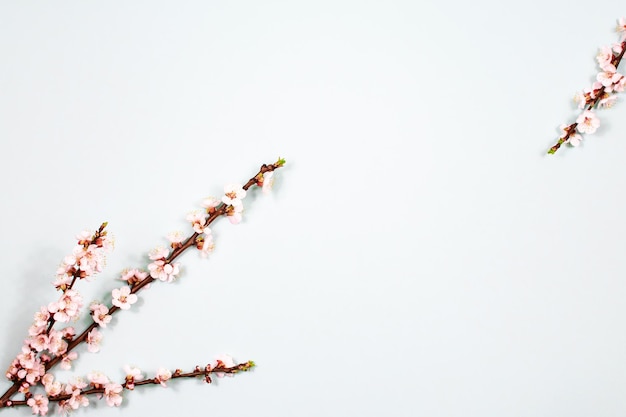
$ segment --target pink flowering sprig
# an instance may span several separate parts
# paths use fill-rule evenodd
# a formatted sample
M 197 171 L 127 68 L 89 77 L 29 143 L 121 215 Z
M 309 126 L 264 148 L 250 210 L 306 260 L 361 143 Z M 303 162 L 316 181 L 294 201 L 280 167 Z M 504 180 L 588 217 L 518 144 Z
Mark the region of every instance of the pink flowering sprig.
M 619 65 L 626 51 L 626 18 L 620 18 L 617 31 L 622 33 L 620 42 L 610 46 L 602 47 L 596 58 L 601 71 L 597 75 L 596 80 L 591 87 L 576 94 L 575 100 L 578 104 L 579 108 L 583 110 L 574 123 L 560 126 L 561 134 L 556 144 L 549 149 L 548 154 L 554 154 L 565 142 L 575 147 L 579 145 L 582 140 L 581 134 L 593 134 L 600 127 L 600 122 L 593 109 L 613 107 L 617 99 L 617 94 L 623 92 L 626 88 L 626 77 L 617 71 Z
M 105 258 L 105 252 L 113 245 L 105 230 L 107 223 L 103 223 L 95 233 L 84 231 L 77 236 L 78 244 L 73 250 L 71 254 L 65 257 L 57 272 L 57 278 L 54 284 L 55 288 L 63 293 L 58 300 L 40 308 L 34 316 L 34 322 L 28 330 L 29 336 L 24 342 L 21 351 L 12 362 L 6 374 L 8 379 L 19 385 L 18 390 L 26 393 L 30 386 L 37 384 L 46 372 L 46 364 L 53 358 L 60 360 L 62 368 L 67 369 L 71 367 L 71 362 L 77 358 L 76 352 L 67 353 L 68 343 L 75 337 L 75 331 L 73 327 L 66 327 L 60 330 L 52 329 L 57 321 L 66 323 L 78 317 L 79 310 L 82 306 L 82 296 L 73 288 L 77 280 L 87 278 L 102 270 Z
M 54 285 L 65 294 L 71 290 L 78 279 L 84 279 L 90 277 L 96 272 L 100 272 L 102 267 L 103 262 L 101 252 L 111 245 L 110 240 L 105 229 L 108 223 L 104 222 L 94 234 L 90 238 L 88 232 L 83 232 L 77 237 L 79 246 L 74 251 L 72 255 L 66 257 L 62 265 L 57 272 L 57 280 Z M 56 321 L 58 310 L 55 314 L 51 314 L 48 320 L 48 326 L 46 330 L 46 335 L 50 332 Z M 49 310 L 55 310 L 49 307 Z
M 284 166 L 285 161 L 282 157 L 273 164 L 263 164 L 258 173 L 243 185 L 226 185 L 224 197 L 220 200 L 210 199 L 204 204 L 207 215 L 203 222 L 198 222 L 196 217 L 192 218 L 194 231 L 187 239 L 183 239 L 177 234 L 170 238 L 172 251 L 161 249 L 152 252 L 150 257 L 154 262 L 149 265 L 151 276 L 136 270 L 127 271 L 124 275 L 129 285 L 112 291 L 112 306 L 96 305 L 92 311 L 92 322 L 77 338 L 73 332 L 64 342 L 62 353 L 53 357 L 46 355 L 45 359 L 35 363 L 35 377 L 14 375 L 10 378 L 14 383 L 0 398 L 0 409 L 9 406 L 12 398 L 19 390 L 29 397 L 29 387 L 38 383 L 47 372 L 59 363 L 65 366 L 70 359 L 75 359 L 75 355 L 70 356 L 70 352 L 83 342 L 87 343 L 90 351 L 98 351 L 101 335 L 96 328 L 103 327 L 111 320 L 111 316 L 119 310 L 128 308 L 130 304 L 137 301 L 136 293 L 156 280 L 171 281 L 178 272 L 178 266 L 172 262 L 191 246 L 196 247 L 204 254 L 208 246 L 212 248 L 212 239 L 208 226 L 220 216 L 226 215 L 232 223 L 239 223 L 243 207 L 241 201 L 250 187 L 257 185 L 266 191 L 270 178 L 275 170 Z M 25 347 L 27 351 L 22 353 L 29 364 L 36 352 L 31 352 Z M 106 222 L 95 235 L 102 234 Z M 71 289 L 75 278 L 67 288 Z
M 212 383 L 212 374 L 220 377 L 227 375 L 234 375 L 241 372 L 247 372 L 253 369 L 256 364 L 252 361 L 236 364 L 232 361 L 228 362 L 218 359 L 214 365 L 208 364 L 204 367 L 196 366 L 192 372 L 183 372 L 180 368 L 173 371 L 163 368 L 159 369 L 153 378 L 136 380 L 133 375 L 127 376 L 122 384 L 112 382 L 105 376 L 99 373 L 90 374 L 90 383 L 69 384 L 64 387 L 58 388 L 63 392 L 56 395 L 28 394 L 25 400 L 8 401 L 6 407 L 30 406 L 34 414 L 45 415 L 49 412 L 49 403 L 58 403 L 61 410 L 70 411 L 81 406 L 89 405 L 88 396 L 104 397 L 106 404 L 114 408 L 121 405 L 123 398 L 122 392 L 132 390 L 140 386 L 155 385 L 167 386 L 167 381 L 182 378 L 202 378 L 205 383 Z

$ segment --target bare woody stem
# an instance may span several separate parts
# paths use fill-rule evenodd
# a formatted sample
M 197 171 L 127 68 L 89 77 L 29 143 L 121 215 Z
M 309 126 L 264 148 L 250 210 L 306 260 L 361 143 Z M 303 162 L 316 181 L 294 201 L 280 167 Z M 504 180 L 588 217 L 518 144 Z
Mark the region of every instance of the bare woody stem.
M 240 372 L 246 372 L 252 369 L 255 365 L 253 360 L 230 367 L 223 367 L 219 366 L 214 368 L 208 366 L 204 368 L 196 367 L 194 371 L 190 372 L 184 373 L 179 369 L 175 370 L 172 374 L 171 379 L 182 378 L 192 378 L 203 377 L 206 382 L 211 383 L 211 374 L 236 374 Z M 162 383 L 156 378 L 152 378 L 134 382 L 133 387 L 149 385 L 159 385 Z M 105 388 L 101 387 L 99 388 L 93 388 L 82 390 L 79 395 L 91 395 L 104 394 Z M 56 402 L 68 400 L 72 398 L 72 394 L 63 394 L 61 395 L 48 397 L 48 402 Z M 12 407 L 27 406 L 27 400 L 20 400 L 16 401 L 11 401 L 7 407 Z M 125 382 L 120 385 L 126 390 L 133 390 L 128 387 L 128 383 Z
M 273 164 L 263 164 L 257 174 L 248 180 L 242 189 L 247 190 L 254 185 L 258 184 L 264 173 L 273 171 L 283 166 L 285 162 L 281 157 L 278 161 Z M 169 264 L 189 248 L 196 245 L 196 239 L 200 233 L 194 232 L 183 242 L 181 246 L 173 250 L 164 261 Z M 67 354 L 87 339 L 89 332 L 98 327 L 99 323 L 93 322 L 79 335 L 70 342 L 64 355 Z M 6 402 L 10 400 L 18 391 L 24 380 L 17 380 L 0 398 L 0 409 L 6 406 Z M 221 202 L 215 209 L 215 210 L 206 220 L 204 226 L 207 227 L 219 217 L 226 213 L 228 206 Z M 149 276 L 131 286 L 131 293 L 135 294 L 156 279 Z M 45 368 L 46 372 L 55 366 L 63 359 L 63 355 L 55 357 L 45 364 Z M 107 314 L 112 315 L 120 308 L 116 306 L 111 306 Z
M 568 141 L 571 136 L 575 134 L 576 128 L 578 124 L 576 122 L 571 124 L 565 128 L 565 136 L 559 138 L 558 142 L 553 146 L 552 146 L 548 152 L 548 154 L 554 154 L 564 143 Z M 586 105 L 583 111 L 587 111 L 592 109 L 597 106 L 600 101 L 603 97 L 605 92 L 606 87 L 602 86 L 598 91 L 595 97 L 591 102 Z M 626 51 L 626 41 L 621 43 L 621 50 L 620 54 L 613 59 L 612 62 L 616 69 L 619 65 Z

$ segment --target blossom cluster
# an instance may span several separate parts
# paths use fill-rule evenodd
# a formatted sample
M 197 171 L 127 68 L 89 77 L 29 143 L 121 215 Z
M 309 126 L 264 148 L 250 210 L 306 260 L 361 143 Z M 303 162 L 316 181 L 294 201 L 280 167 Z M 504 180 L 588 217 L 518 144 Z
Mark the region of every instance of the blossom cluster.
M 7 371 L 6 376 L 9 380 L 20 383 L 19 390 L 24 393 L 29 392 L 29 387 L 38 383 L 46 372 L 46 365 L 57 357 L 63 369 L 70 369 L 71 362 L 77 358 L 77 353 L 68 351 L 68 347 L 76 334 L 74 327 L 68 326 L 58 330 L 53 328 L 54 323 L 67 323 L 78 318 L 79 312 L 83 305 L 83 298 L 73 287 L 77 280 L 89 278 L 102 271 L 105 261 L 106 253 L 113 247 L 113 242 L 105 230 L 106 222 L 94 233 L 83 231 L 76 237 L 78 242 L 71 254 L 65 257 L 56 274 L 56 279 L 53 284 L 61 293 L 58 300 L 41 307 L 34 315 L 34 321 L 28 331 L 29 336 L 24 342 L 20 353 L 12 362 Z
M 147 271 L 137 268 L 127 269 L 122 272 L 120 278 L 126 284 L 112 290 L 108 301 L 94 301 L 89 304 L 88 310 L 92 321 L 78 336 L 74 327 L 67 325 L 59 329 L 55 328 L 55 324 L 76 321 L 85 302 L 74 286 L 79 280 L 88 279 L 104 269 L 106 254 L 113 246 L 113 242 L 105 230 L 106 222 L 94 233 L 83 231 L 77 237 L 78 243 L 70 255 L 66 256 L 58 269 L 53 285 L 61 294 L 58 300 L 41 307 L 36 313 L 20 352 L 11 363 L 5 375 L 14 384 L 0 398 L 0 407 L 29 406 L 34 414 L 42 416 L 48 414 L 50 402 L 56 402 L 58 411 L 64 414 L 89 405 L 89 395 L 95 395 L 104 399 L 109 406 L 119 406 L 122 401 L 122 390 L 132 390 L 138 385 L 157 384 L 165 387 L 170 379 L 201 376 L 209 383 L 211 373 L 221 376 L 251 369 L 254 363 L 235 364 L 229 356 L 220 357 L 215 364 L 186 373 L 179 370 L 172 372 L 165 368 L 159 368 L 152 379 L 145 379 L 137 367 L 125 367 L 126 377 L 123 383 L 116 383 L 100 372 L 91 372 L 85 379 L 77 377 L 66 383 L 57 380 L 51 370 L 57 364 L 63 369 L 71 369 L 72 362 L 78 358 L 78 353 L 72 350 L 82 343 L 86 344 L 87 351 L 94 353 L 99 352 L 103 334 L 99 329 L 108 328 L 115 312 L 130 309 L 138 300 L 138 292 L 142 289 L 147 289 L 152 281 L 172 282 L 180 275 L 180 264 L 173 261 L 189 247 L 196 247 L 204 258 L 214 250 L 214 241 L 209 225 L 220 216 L 226 216 L 232 224 L 242 222 L 243 200 L 251 186 L 255 185 L 262 188 L 265 194 L 271 187 L 274 170 L 283 166 L 286 161 L 279 159 L 275 164 L 263 165 L 258 173 L 245 184 L 229 184 L 224 187 L 224 194 L 221 198 L 209 197 L 202 201 L 203 210 L 195 211 L 186 216 L 194 233 L 187 237 L 179 231 L 168 234 L 169 248 L 160 246 L 149 252 Z M 23 400 L 11 399 L 19 392 L 25 396 Z
M 626 18 L 620 18 L 617 30 L 621 35 L 620 42 L 601 47 L 596 57 L 599 68 L 595 81 L 591 86 L 576 94 L 574 100 L 577 104 L 579 109 L 583 110 L 574 123 L 568 125 L 564 124 L 559 127 L 561 134 L 557 143 L 547 152 L 553 155 L 565 142 L 575 147 L 579 145 L 584 137 L 580 134 L 594 134 L 601 124 L 594 110 L 601 108 L 610 108 L 617 102 L 617 94 L 623 92 L 626 88 L 626 77 L 617 70 L 626 49 Z

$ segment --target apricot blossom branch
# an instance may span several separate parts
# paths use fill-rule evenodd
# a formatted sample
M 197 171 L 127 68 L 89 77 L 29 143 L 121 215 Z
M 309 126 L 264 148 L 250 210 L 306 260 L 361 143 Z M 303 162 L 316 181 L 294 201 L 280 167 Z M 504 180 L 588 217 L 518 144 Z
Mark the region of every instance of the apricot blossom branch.
M 34 317 L 34 323 L 29 329 L 29 336 L 25 341 L 20 354 L 13 360 L 5 376 L 14 383 L 0 398 L 0 409 L 28 403 L 36 414 L 37 404 L 44 401 L 41 394 L 33 395 L 30 389 L 41 384 L 46 390 L 46 400 L 60 403 L 65 400 L 61 396 L 83 390 L 76 387 L 62 395 L 57 389 L 48 387 L 55 378 L 49 371 L 59 364 L 64 369 L 69 369 L 78 356 L 74 349 L 85 342 L 88 352 L 98 352 L 103 335 L 98 329 L 107 327 L 116 312 L 129 309 L 138 299 L 137 293 L 156 281 L 171 282 L 177 279 L 180 271 L 178 262 L 173 262 L 189 248 L 195 247 L 204 258 L 215 249 L 210 226 L 218 217 L 226 216 L 233 225 L 241 222 L 243 210 L 242 200 L 253 185 L 261 187 L 266 194 L 272 186 L 274 171 L 286 163 L 281 157 L 273 164 L 263 164 L 258 172 L 243 185 L 237 184 L 226 184 L 222 198 L 208 197 L 202 201 L 203 211 L 196 210 L 186 216 L 194 231 L 187 237 L 178 231 L 168 234 L 169 248 L 157 247 L 149 253 L 148 271 L 137 269 L 126 269 L 119 278 L 128 284 L 112 290 L 110 303 L 92 302 L 89 308 L 92 321 L 78 337 L 74 328 L 70 326 L 57 330 L 53 327 L 58 323 L 66 323 L 76 319 L 83 304 L 82 296 L 73 288 L 76 282 L 102 271 L 106 254 L 113 246 L 113 242 L 105 230 L 107 223 L 103 223 L 94 233 L 83 231 L 77 236 L 78 244 L 70 255 L 66 256 L 58 270 L 54 285 L 62 294 L 58 301 L 42 306 Z M 13 400 L 13 396 L 19 392 L 24 393 L 24 400 Z M 78 400 L 71 403 L 72 409 L 85 404 Z M 225 368 L 243 369 L 233 363 Z M 98 388 L 92 386 L 88 394 L 101 393 L 92 390 Z M 219 360 L 217 366 L 210 369 L 220 369 Z
M 154 377 L 144 380 L 140 370 L 136 368 L 126 367 L 127 375 L 122 383 L 116 383 L 111 381 L 103 374 L 99 372 L 93 372 L 87 375 L 88 383 L 79 378 L 64 386 L 50 377 L 43 382 L 49 395 L 37 394 L 29 394 L 25 400 L 8 401 L 6 407 L 30 406 L 34 414 L 43 416 L 47 414 L 50 403 L 58 403 L 58 407 L 61 412 L 68 412 L 89 404 L 88 396 L 95 396 L 100 399 L 104 398 L 108 406 L 120 406 L 123 400 L 123 391 L 131 391 L 140 386 L 159 385 L 166 388 L 168 381 L 180 378 L 200 378 L 207 383 L 213 383 L 212 374 L 220 378 L 226 375 L 232 376 L 241 372 L 248 372 L 256 366 L 253 361 L 236 364 L 232 362 L 232 358 L 222 356 L 214 365 L 208 364 L 204 367 L 196 366 L 193 371 L 184 373 L 180 368 L 173 371 L 163 368 L 158 369 Z
M 555 154 L 565 142 L 575 147 L 579 145 L 583 138 L 579 133 L 592 134 L 600 127 L 600 122 L 593 109 L 604 108 L 610 108 L 617 102 L 617 94 L 626 90 L 626 77 L 618 72 L 617 69 L 626 51 L 626 18 L 620 18 L 617 31 L 621 33 L 620 43 L 602 47 L 596 57 L 600 70 L 593 85 L 576 94 L 574 100 L 578 105 L 579 109 L 583 110 L 574 123 L 560 126 L 561 134 L 556 144 L 548 150 L 548 154 Z

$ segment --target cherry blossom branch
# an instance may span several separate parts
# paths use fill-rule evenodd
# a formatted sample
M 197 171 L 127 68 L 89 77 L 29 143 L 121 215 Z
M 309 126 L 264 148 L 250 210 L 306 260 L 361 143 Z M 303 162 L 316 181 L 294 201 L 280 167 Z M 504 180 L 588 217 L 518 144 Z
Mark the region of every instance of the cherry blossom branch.
M 95 395 L 99 398 L 104 397 L 109 406 L 119 406 L 122 401 L 122 390 L 130 391 L 139 386 L 156 385 L 167 386 L 166 381 L 181 378 L 195 378 L 202 377 L 205 383 L 212 383 L 211 375 L 222 377 L 252 370 L 256 364 L 252 361 L 236 364 L 218 360 L 216 365 L 207 364 L 204 368 L 197 365 L 193 371 L 184 373 L 180 368 L 173 371 L 165 369 L 159 369 L 155 377 L 148 379 L 143 379 L 136 373 L 132 375 L 127 375 L 124 382 L 120 384 L 110 382 L 107 377 L 99 373 L 90 374 L 90 381 L 89 385 L 79 382 L 67 386 L 64 393 L 46 396 L 39 394 L 34 395 L 30 394 L 25 400 L 8 401 L 5 407 L 13 407 L 30 406 L 35 414 L 46 415 L 48 411 L 48 403 L 57 402 L 63 410 L 75 409 L 74 406 L 87 405 L 86 397 Z M 52 379 L 47 386 L 48 390 L 54 389 L 54 384 Z
M 614 44 L 610 47 L 606 46 L 601 48 L 596 58 L 601 71 L 596 76 L 597 81 L 590 87 L 576 94 L 575 100 L 578 104 L 579 108 L 583 110 L 574 123 L 560 126 L 561 134 L 556 144 L 548 150 L 548 154 L 555 154 L 565 142 L 575 147 L 579 145 L 583 137 L 577 133 L 594 134 L 601 123 L 593 111 L 601 107 L 608 108 L 612 107 L 617 99 L 616 94 L 622 92 L 626 89 L 626 77 L 616 71 L 626 51 L 626 18 L 620 18 L 617 31 L 622 33 L 621 43 Z
M 264 193 L 271 187 L 273 172 L 285 164 L 285 160 L 281 158 L 273 164 L 263 164 L 257 174 L 248 180 L 245 185 L 226 185 L 223 199 L 207 198 L 204 203 L 208 217 L 193 213 L 187 217 L 192 223 L 195 232 L 184 240 L 178 236 L 170 237 L 172 252 L 159 247 L 149 254 L 153 262 L 149 265 L 150 275 L 133 269 L 126 279 L 130 285 L 113 291 L 113 304 L 109 308 L 103 304 L 92 305 L 92 323 L 76 338 L 73 328 L 68 328 L 49 336 L 58 314 L 65 321 L 77 316 L 82 298 L 70 291 L 77 279 L 89 275 L 74 267 L 88 258 L 87 265 L 97 273 L 101 268 L 96 253 L 87 255 L 87 250 L 99 245 L 103 245 L 105 222 L 89 241 L 83 238 L 78 242 L 83 244 L 85 251 L 64 262 L 57 287 L 63 290 L 64 297 L 56 304 L 41 308 L 41 313 L 36 314 L 36 321 L 29 331 L 32 337 L 27 340 L 26 344 L 7 372 L 7 376 L 15 383 L 0 397 L 0 409 L 6 407 L 12 397 L 20 390 L 28 396 L 30 386 L 37 384 L 46 373 L 60 362 L 70 364 L 77 354 L 71 351 L 83 342 L 87 342 L 91 351 L 92 346 L 97 344 L 101 335 L 96 329 L 105 326 L 119 309 L 126 309 L 137 300 L 136 293 L 156 280 L 171 282 L 178 273 L 178 264 L 172 262 L 189 248 L 195 246 L 204 255 L 213 248 L 211 232 L 208 226 L 221 216 L 226 215 L 232 223 L 240 223 L 243 209 L 241 200 L 252 185 L 262 186 Z M 55 349 L 49 347 L 51 337 L 55 335 Z M 47 324 L 45 331 L 37 324 L 45 320 Z M 52 353 L 53 357 L 41 352 L 46 350 Z M 83 232 L 82 237 L 89 233 Z

